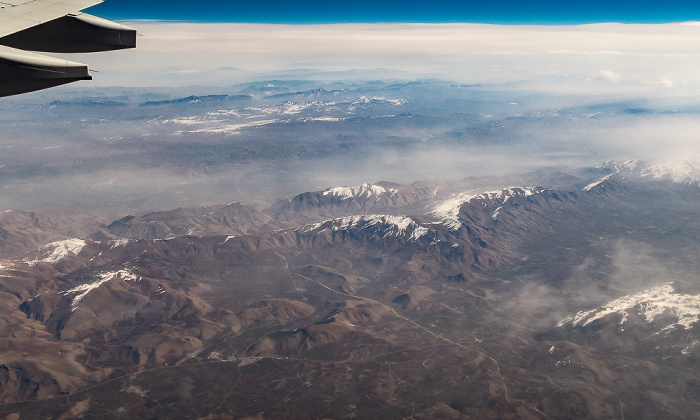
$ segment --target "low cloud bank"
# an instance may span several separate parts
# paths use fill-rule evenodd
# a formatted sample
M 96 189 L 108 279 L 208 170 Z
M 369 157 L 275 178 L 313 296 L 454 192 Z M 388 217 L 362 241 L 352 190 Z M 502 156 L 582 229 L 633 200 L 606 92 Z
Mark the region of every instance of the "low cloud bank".
M 646 25 L 620 24 L 599 24 L 572 26 L 521 26 L 470 24 L 347 24 L 313 25 L 209 24 L 132 22 L 142 33 L 137 50 L 91 57 L 92 65 L 105 73 L 93 83 L 97 85 L 153 86 L 216 85 L 266 79 L 270 75 L 291 78 L 340 78 L 375 79 L 389 77 L 411 79 L 432 77 L 470 84 L 494 84 L 517 83 L 519 88 L 590 95 L 669 96 L 686 96 L 699 89 L 700 75 L 696 70 L 698 53 L 694 46 L 700 44 L 700 25 L 690 23 Z

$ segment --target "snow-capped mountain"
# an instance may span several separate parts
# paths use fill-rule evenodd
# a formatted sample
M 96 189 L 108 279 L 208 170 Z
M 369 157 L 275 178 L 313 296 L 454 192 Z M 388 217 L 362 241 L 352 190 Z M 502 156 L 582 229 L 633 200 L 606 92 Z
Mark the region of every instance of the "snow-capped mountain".
M 649 163 L 637 160 L 617 161 L 608 161 L 602 164 L 599 168 L 608 170 L 613 174 L 619 174 L 625 176 L 633 176 L 656 180 L 665 180 L 680 184 L 700 184 L 700 163 L 697 159 L 678 158 L 680 159 L 669 160 L 656 163 Z
M 25 263 L 31 266 L 35 265 L 40 262 L 48 263 L 53 265 L 64 259 L 67 256 L 72 255 L 74 256 L 79 254 L 82 249 L 86 246 L 86 242 L 84 240 L 77 238 L 76 238 L 53 242 L 48 244 L 41 249 L 39 257 L 37 259 L 24 261 Z
M 640 292 L 624 296 L 609 302 L 597 308 L 585 311 L 581 311 L 560 321 L 557 326 L 585 327 L 597 321 L 605 318 L 619 320 L 619 328 L 622 332 L 628 322 L 645 322 L 651 324 L 658 333 L 668 332 L 677 328 L 691 330 L 700 319 L 700 294 L 695 295 L 689 294 L 677 293 L 671 282 L 660 286 L 652 287 Z
M 320 193 L 324 196 L 330 196 L 337 197 L 342 200 L 350 199 L 367 198 L 374 196 L 378 200 L 384 194 L 395 195 L 399 190 L 392 188 L 386 188 L 380 185 L 376 185 L 368 183 L 365 183 L 356 187 L 335 187 L 326 189 Z
M 78 304 L 92 291 L 98 288 L 103 284 L 115 278 L 121 279 L 127 282 L 137 281 L 140 279 L 126 270 L 121 270 L 113 272 L 106 272 L 98 273 L 95 280 L 91 283 L 85 283 L 64 291 L 58 292 L 59 295 L 67 296 L 72 299 L 70 302 L 71 312 L 75 312 L 78 308 Z
M 362 215 L 358 216 L 352 216 L 325 221 L 301 228 L 304 233 L 312 232 L 316 234 L 328 230 L 333 232 L 346 231 L 355 231 L 375 233 L 383 239 L 390 236 L 403 238 L 409 241 L 416 241 L 423 237 L 433 236 L 428 228 L 420 225 L 410 217 L 404 216 L 380 215 Z
M 344 213 L 361 211 L 365 212 L 388 211 L 386 210 L 399 211 L 403 208 L 418 204 L 434 198 L 435 189 L 423 187 L 408 187 L 386 182 L 366 183 L 352 187 L 334 187 L 319 191 L 300 194 L 286 201 L 278 203 L 276 213 L 280 214 L 286 212 L 300 213 L 311 212 L 323 214 L 340 215 Z
M 485 207 L 490 204 L 497 207 L 491 214 L 492 220 L 497 220 L 499 212 L 509 199 L 516 197 L 525 197 L 540 193 L 545 189 L 537 187 L 509 187 L 499 191 L 482 192 L 478 193 L 468 192 L 453 195 L 450 199 L 441 202 L 433 206 L 427 214 L 441 220 L 443 224 L 453 231 L 459 229 L 462 225 L 462 220 L 458 217 L 463 205 L 477 203 Z

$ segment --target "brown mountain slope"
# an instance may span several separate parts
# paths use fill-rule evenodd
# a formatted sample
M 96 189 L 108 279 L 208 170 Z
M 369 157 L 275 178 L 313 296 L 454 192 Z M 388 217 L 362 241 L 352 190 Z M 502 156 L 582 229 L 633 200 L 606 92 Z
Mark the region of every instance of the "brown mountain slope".
M 642 345 L 633 352 L 606 348 L 563 332 L 545 334 L 561 319 L 624 287 L 624 241 L 654 244 L 648 258 L 673 252 L 675 266 L 692 268 L 697 245 L 698 219 L 687 217 L 699 195 L 688 189 L 659 188 L 611 179 L 605 185 L 583 192 L 539 190 L 530 194 L 491 195 L 454 203 L 459 224 L 427 222 L 436 212 L 420 218 L 386 215 L 351 216 L 262 234 L 182 236 L 167 240 L 67 241 L 3 262 L 0 284 L 5 310 L 1 323 L 0 413 L 54 417 L 77 411 L 96 417 L 230 418 L 260 416 L 267 418 L 379 417 L 448 418 L 641 418 L 647 413 L 667 418 L 692 418 L 699 408 L 693 379 L 698 373 L 694 357 L 678 353 L 654 354 Z M 685 275 L 675 267 L 664 277 Z M 649 278 L 662 272 L 644 271 Z

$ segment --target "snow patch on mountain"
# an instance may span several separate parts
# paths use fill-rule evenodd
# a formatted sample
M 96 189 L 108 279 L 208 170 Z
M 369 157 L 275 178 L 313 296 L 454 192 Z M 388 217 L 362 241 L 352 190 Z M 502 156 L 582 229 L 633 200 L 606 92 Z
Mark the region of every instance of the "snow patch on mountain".
M 78 255 L 86 244 L 84 240 L 76 238 L 53 242 L 48 244 L 42 248 L 42 252 L 45 256 L 47 252 L 51 252 L 49 255 L 41 259 L 29 261 L 25 261 L 26 264 L 33 266 L 40 262 L 46 262 L 52 264 L 54 264 L 60 261 L 68 255 Z
M 124 246 L 131 242 L 132 241 L 130 239 L 122 238 L 119 239 L 110 241 L 111 246 L 110 249 L 114 249 L 118 247 Z
M 409 241 L 415 241 L 422 237 L 427 235 L 430 231 L 428 228 L 421 226 L 411 218 L 406 216 L 382 215 L 358 215 L 328 220 L 301 228 L 303 232 L 309 232 L 318 230 L 322 231 L 329 228 L 333 231 L 337 231 L 353 229 L 361 229 L 384 228 L 383 234 L 383 238 L 390 236 L 402 236 L 407 237 Z
M 442 219 L 443 223 L 448 229 L 453 231 L 459 229 L 462 225 L 461 220 L 458 215 L 462 205 L 475 195 L 468 193 L 460 193 L 458 194 L 454 194 L 453 197 L 438 204 L 427 214 Z
M 160 124 L 173 123 L 181 125 L 198 125 L 219 122 L 219 121 L 207 119 L 203 119 L 197 116 L 190 116 L 186 117 L 183 117 L 171 119 L 163 120 L 159 121 Z
M 245 128 L 256 127 L 277 123 L 288 123 L 290 120 L 269 119 L 271 120 L 263 120 L 253 121 L 245 123 L 220 125 L 208 128 L 192 131 L 192 133 L 236 133 Z
M 373 97 L 371 98 L 366 96 L 362 96 L 352 102 L 352 105 L 368 104 L 375 103 L 387 103 L 395 106 L 399 106 L 403 105 L 408 101 L 404 98 L 390 99 L 383 97 Z
M 289 115 L 301 113 L 304 110 L 313 106 L 314 106 L 314 102 L 308 102 L 296 103 L 292 101 L 288 101 L 283 104 L 282 113 Z
M 677 294 L 674 290 L 673 282 L 647 289 L 641 292 L 621 297 L 595 309 L 579 312 L 560 321 L 557 326 L 561 327 L 569 323 L 574 327 L 580 325 L 584 327 L 597 320 L 613 314 L 621 316 L 619 325 L 623 325 L 628 320 L 631 313 L 635 313 L 642 317 L 648 322 L 657 322 L 666 324 L 658 333 L 670 331 L 678 327 L 688 329 L 699 320 L 700 312 L 700 295 Z
M 307 122 L 313 121 L 328 122 L 334 122 L 345 121 L 346 119 L 347 118 L 343 118 L 326 116 L 327 117 L 314 117 L 306 118 L 302 121 Z
M 503 207 L 504 206 L 500 206 L 492 213 L 491 218 L 494 220 L 498 220 L 498 216 L 500 211 Z
M 595 187 L 599 185 L 611 177 L 614 174 L 610 174 L 608 175 L 603 177 L 589 184 L 581 190 L 585 191 L 589 191 Z
M 406 216 L 378 215 L 362 215 L 346 217 L 338 220 L 337 225 L 333 227 L 333 230 L 344 230 L 357 227 L 364 229 L 384 224 L 388 225 L 384 233 L 384 237 L 394 234 L 396 236 L 404 236 L 411 230 L 409 240 L 416 240 L 428 233 L 428 229 L 420 226 L 412 219 Z
M 182 131 L 176 132 L 181 134 L 190 133 L 220 133 L 237 134 L 246 129 L 278 123 L 304 122 L 315 121 L 336 122 L 345 120 L 359 110 L 387 107 L 393 108 L 407 104 L 407 100 L 403 98 L 368 97 L 363 96 L 354 100 L 337 101 L 315 100 L 304 101 L 288 100 L 278 103 L 261 106 L 244 107 L 235 109 L 220 109 L 208 112 L 202 115 L 184 116 L 168 119 L 158 119 L 155 123 L 159 125 L 166 124 L 174 124 L 185 127 Z M 320 91 L 311 96 L 316 97 L 329 93 Z
M 91 283 L 80 285 L 65 291 L 59 292 L 60 295 L 65 295 L 76 294 L 71 303 L 71 311 L 74 312 L 77 310 L 79 304 L 91 291 L 96 289 L 105 283 L 116 277 L 120 278 L 128 282 L 141 280 L 140 278 L 125 270 L 120 270 L 115 272 L 105 272 L 97 274 L 97 280 Z
M 354 198 L 368 198 L 372 196 L 380 197 L 383 193 L 396 194 L 398 190 L 389 188 L 388 189 L 381 186 L 368 183 L 365 183 L 356 187 L 334 187 L 322 191 L 322 195 L 327 196 L 329 195 L 338 197 L 342 200 Z
M 607 161 L 598 167 L 605 168 L 609 169 L 612 173 L 626 173 L 638 171 L 648 166 L 648 164 L 644 162 L 637 160 L 627 160 L 623 161 Z
M 651 177 L 654 179 L 670 180 L 676 183 L 687 184 L 700 183 L 700 162 L 695 162 L 687 160 L 681 160 L 677 161 L 662 164 L 651 165 L 644 171 L 643 176 Z
M 696 340 L 694 341 L 684 349 L 680 352 L 684 355 L 690 355 L 696 347 L 700 344 L 700 340 Z
M 667 180 L 681 184 L 700 184 L 700 159 L 696 158 L 680 158 L 651 164 L 637 160 L 617 161 L 606 161 L 599 167 L 608 169 L 613 173 L 625 175 L 634 175 L 645 178 L 650 178 L 656 180 Z
M 499 206 L 491 217 L 496 221 L 500 211 L 505 203 L 512 197 L 524 197 L 539 193 L 544 189 L 537 187 L 509 187 L 502 190 L 476 193 L 467 192 L 455 194 L 449 199 L 439 203 L 433 207 L 431 211 L 426 214 L 440 219 L 447 228 L 452 231 L 459 229 L 462 225 L 462 220 L 458 217 L 461 208 L 464 204 L 479 200 L 484 201 L 495 201 Z

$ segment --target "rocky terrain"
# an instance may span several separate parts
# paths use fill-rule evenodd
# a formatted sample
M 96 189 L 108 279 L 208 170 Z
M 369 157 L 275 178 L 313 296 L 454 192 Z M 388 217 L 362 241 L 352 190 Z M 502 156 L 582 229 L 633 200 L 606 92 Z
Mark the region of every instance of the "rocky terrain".
M 408 186 L 384 182 L 329 188 L 294 196 L 265 208 L 257 204 L 235 203 L 108 217 L 94 213 L 1 213 L 0 418 L 621 418 L 698 418 L 700 399 L 697 327 L 700 312 L 698 186 L 691 167 L 683 177 L 673 169 L 637 162 L 608 162 L 597 167 L 522 175 L 513 181 L 540 180 L 541 184 L 514 186 L 501 178 Z M 498 188 L 480 189 L 501 182 Z

